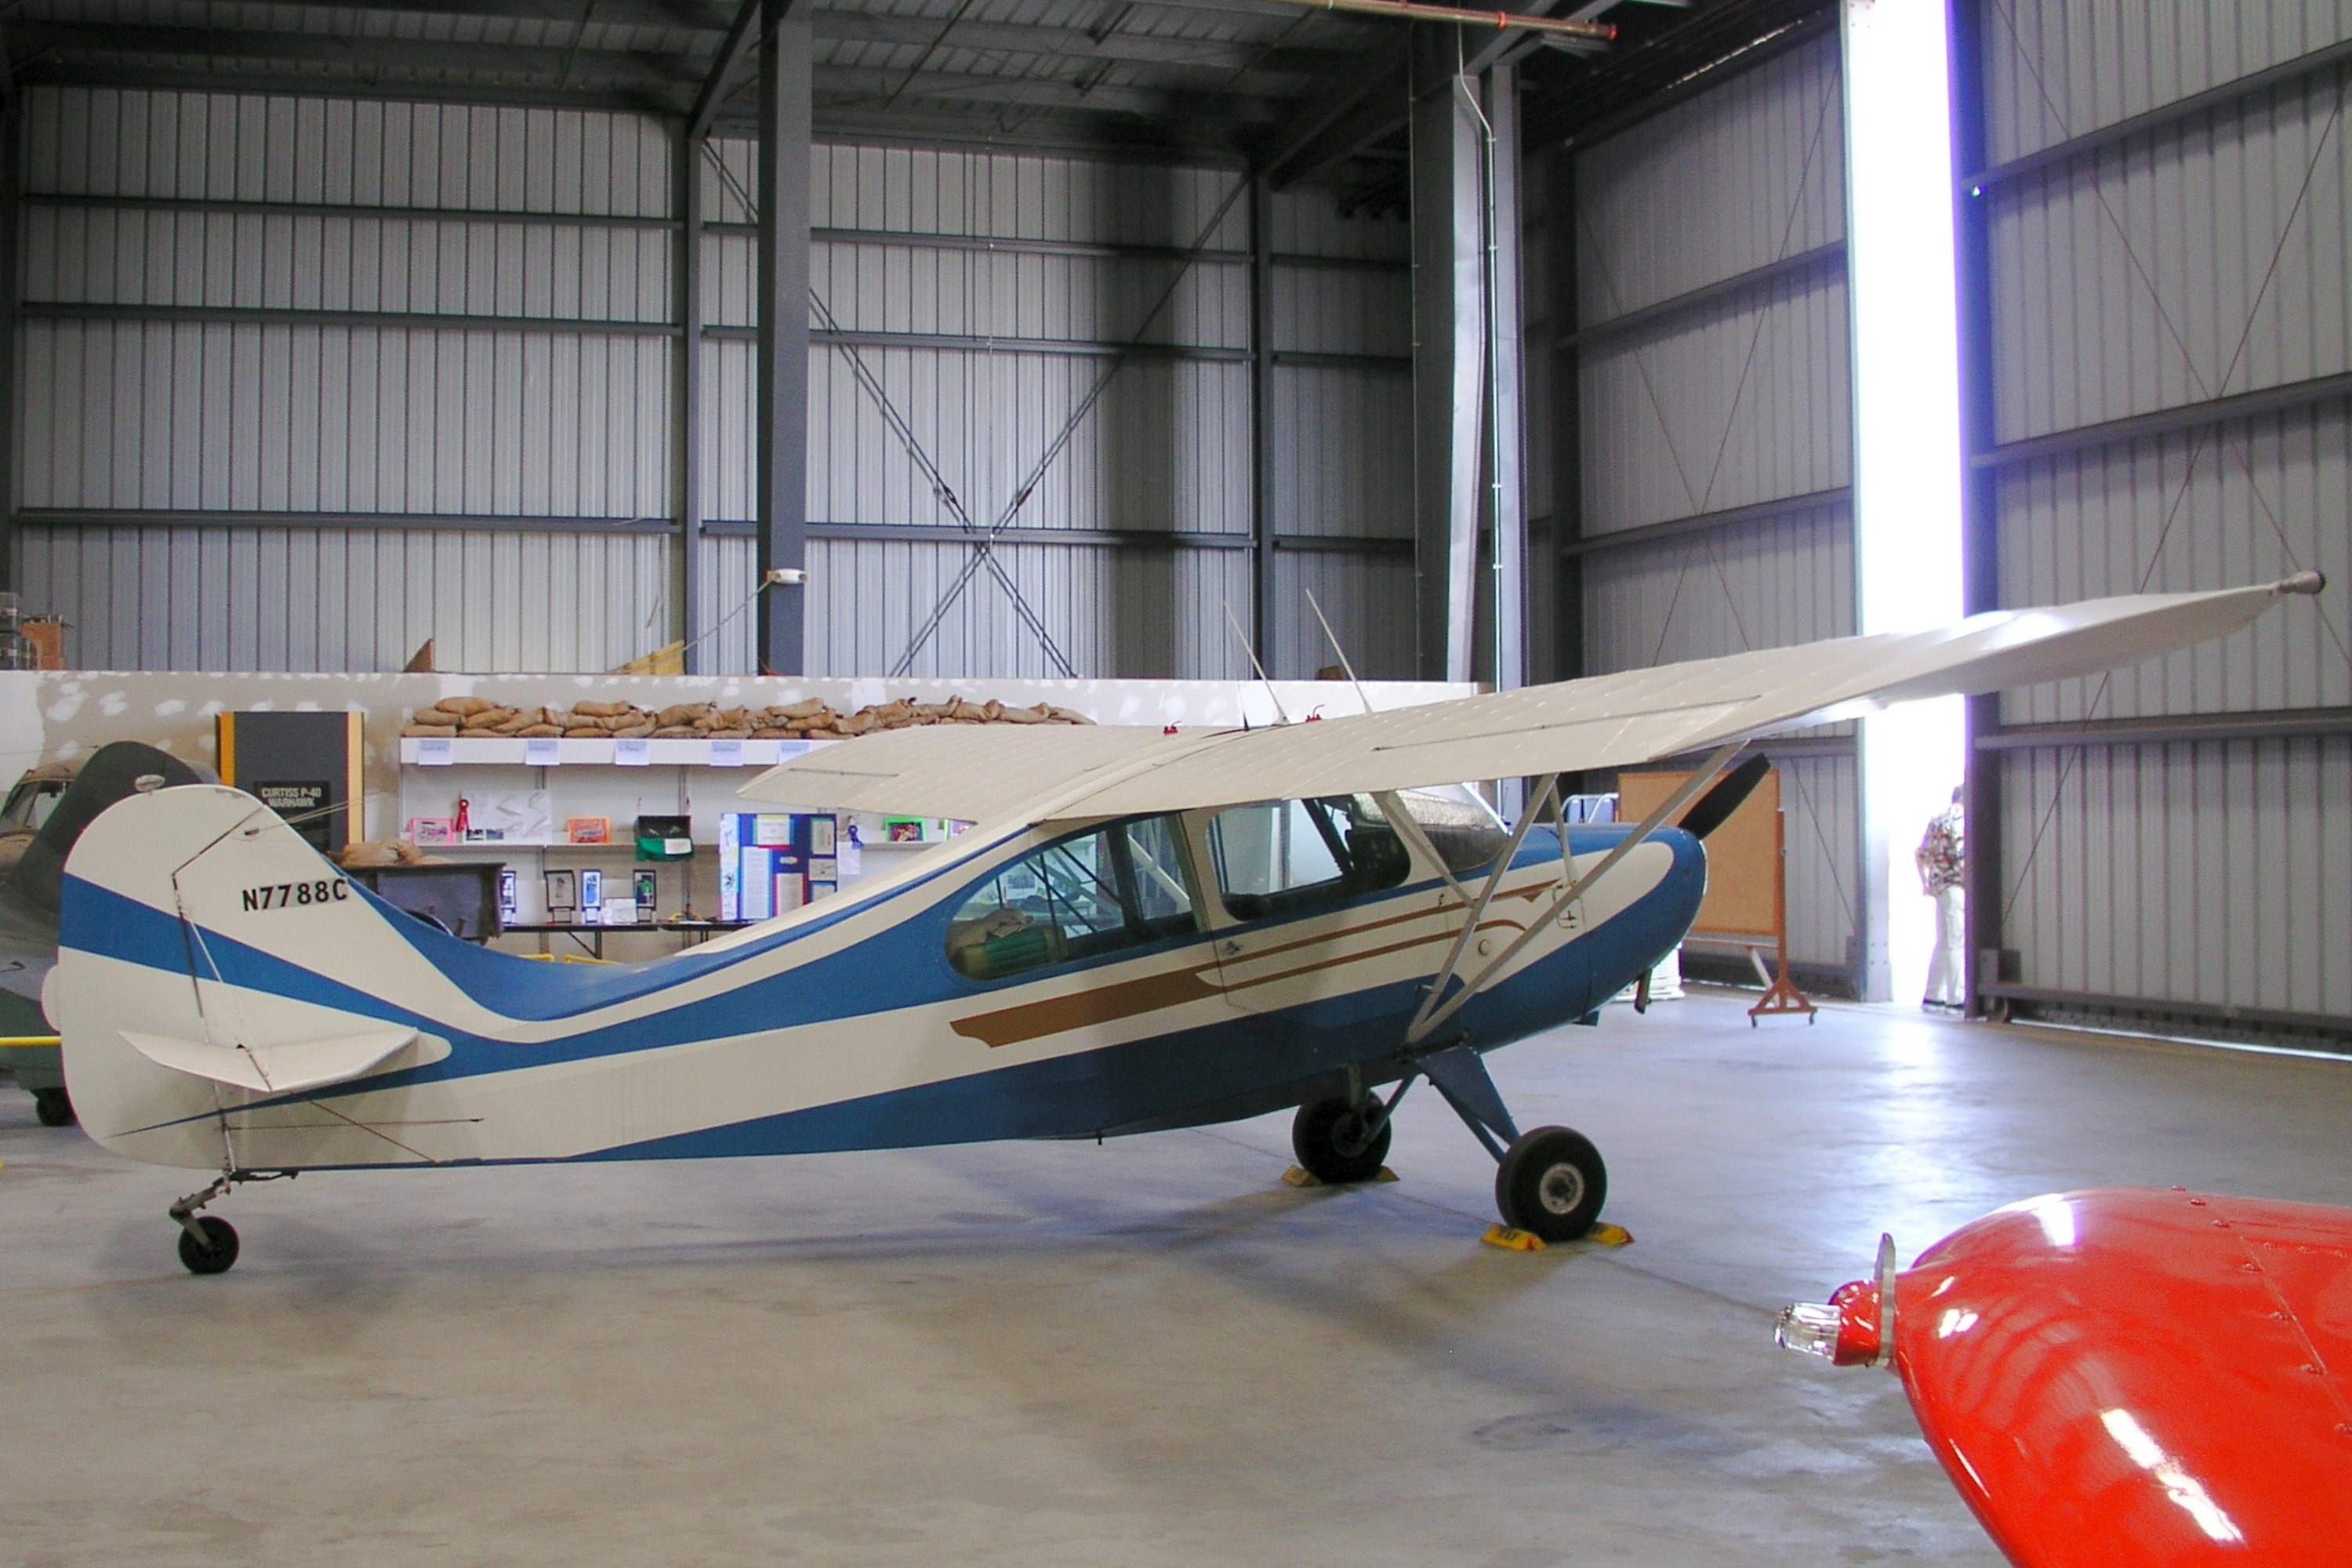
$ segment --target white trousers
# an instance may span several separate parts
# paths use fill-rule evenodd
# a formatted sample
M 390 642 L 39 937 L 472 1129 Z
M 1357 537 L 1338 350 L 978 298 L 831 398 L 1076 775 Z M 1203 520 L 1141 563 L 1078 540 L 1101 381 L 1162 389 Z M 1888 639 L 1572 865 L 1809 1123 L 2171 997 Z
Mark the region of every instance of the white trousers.
M 1936 945 L 1927 979 L 1924 1001 L 1960 1005 L 1966 997 L 1964 890 L 1958 886 L 1934 895 L 1936 912 Z

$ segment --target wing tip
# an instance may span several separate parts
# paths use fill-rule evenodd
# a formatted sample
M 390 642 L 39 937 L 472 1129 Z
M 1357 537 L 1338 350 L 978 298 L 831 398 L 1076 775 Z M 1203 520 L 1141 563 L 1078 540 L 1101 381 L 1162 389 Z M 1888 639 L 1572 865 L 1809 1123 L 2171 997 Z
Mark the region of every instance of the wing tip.
M 2273 590 L 2276 594 L 2313 596 L 2321 593 L 2326 585 L 2326 579 L 2324 574 L 2315 570 L 2305 570 L 2281 580 L 2274 584 Z

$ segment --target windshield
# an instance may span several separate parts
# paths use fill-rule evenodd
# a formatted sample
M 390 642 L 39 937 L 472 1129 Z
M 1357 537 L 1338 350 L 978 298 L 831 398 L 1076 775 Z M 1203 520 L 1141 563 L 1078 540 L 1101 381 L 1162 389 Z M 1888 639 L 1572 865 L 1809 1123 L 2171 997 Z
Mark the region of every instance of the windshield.
M 1465 784 L 1454 784 L 1401 791 L 1400 798 L 1410 816 L 1421 826 L 1450 872 L 1458 875 L 1489 868 L 1508 844 L 1509 834 L 1499 817 L 1483 797 Z

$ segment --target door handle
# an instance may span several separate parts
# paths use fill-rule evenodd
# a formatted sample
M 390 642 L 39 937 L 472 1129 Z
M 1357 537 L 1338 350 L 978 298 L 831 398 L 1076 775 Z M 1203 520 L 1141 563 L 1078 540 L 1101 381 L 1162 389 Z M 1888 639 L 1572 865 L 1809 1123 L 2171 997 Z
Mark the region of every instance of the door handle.
M 1220 942 L 1218 950 L 1221 956 L 1231 957 L 1239 956 L 1244 951 L 1242 943 L 1235 940 L 1228 939 Z

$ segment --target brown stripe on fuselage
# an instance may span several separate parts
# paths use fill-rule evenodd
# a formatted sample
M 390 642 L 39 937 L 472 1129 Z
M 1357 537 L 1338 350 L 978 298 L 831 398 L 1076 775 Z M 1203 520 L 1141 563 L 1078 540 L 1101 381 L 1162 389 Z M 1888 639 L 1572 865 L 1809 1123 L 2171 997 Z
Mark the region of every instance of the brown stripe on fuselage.
M 1323 970 L 1370 960 L 1418 947 L 1451 942 L 1456 932 L 1447 930 L 1347 954 L 1341 957 L 1307 964 L 1255 978 L 1226 983 L 1227 992 L 1257 987 Z M 1526 930 L 1520 923 L 1504 920 L 1490 920 L 1480 923 L 1480 932 L 1505 928 L 1515 934 Z M 1236 955 L 1244 959 L 1259 957 L 1263 954 Z M 1269 951 L 1291 951 L 1287 948 Z
M 953 1031 L 993 1047 L 1017 1044 L 1091 1025 L 1113 1022 L 1217 995 L 1219 988 L 1206 978 L 1214 963 L 1079 991 L 1066 995 L 952 1021 Z M 1454 931 L 1447 930 L 1306 964 L 1227 985 L 1227 991 L 1255 988 L 1324 969 L 1369 961 L 1410 949 L 1452 941 Z M 1429 910 L 1415 910 L 1318 937 L 1302 938 L 1236 956 L 1242 960 L 1256 960 L 1329 944 L 1428 916 Z M 1532 899 L 1552 885 L 1549 881 L 1497 895 L 1505 899 Z M 1482 921 L 1479 930 L 1507 929 L 1515 933 L 1526 928 L 1507 919 Z
M 1213 965 L 1204 965 L 1083 990 L 997 1012 L 977 1015 L 953 1021 L 953 1031 L 996 1048 L 1096 1024 L 1104 1024 L 1217 995 L 1217 987 L 1202 977 Z

